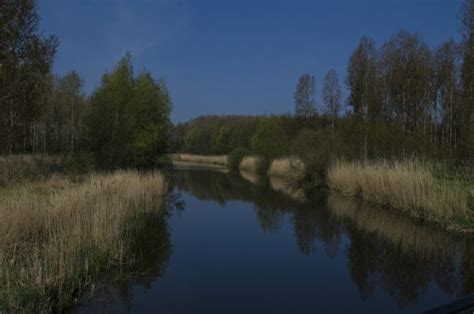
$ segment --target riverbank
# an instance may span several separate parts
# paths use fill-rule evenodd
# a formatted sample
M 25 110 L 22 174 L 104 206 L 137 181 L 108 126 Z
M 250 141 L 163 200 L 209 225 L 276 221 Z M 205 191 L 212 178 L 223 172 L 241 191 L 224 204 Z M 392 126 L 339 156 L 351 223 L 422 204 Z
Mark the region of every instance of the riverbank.
M 326 173 L 326 184 L 328 188 L 342 194 L 360 198 L 368 202 L 402 212 L 414 218 L 424 220 L 441 226 L 446 229 L 461 232 L 474 232 L 474 184 L 473 173 L 468 171 L 440 170 L 440 166 L 431 165 L 414 161 L 390 162 L 370 162 L 365 164 L 354 162 L 347 162 L 339 161 L 331 164 Z M 270 177 L 278 177 L 293 181 L 297 181 L 305 175 L 304 165 L 297 158 L 279 158 L 272 161 L 266 174 Z M 240 161 L 239 171 L 247 173 L 258 173 L 258 156 L 246 156 Z M 199 161 L 200 165 L 211 165 L 219 161 L 221 166 L 226 165 L 225 156 L 203 156 L 193 155 L 192 159 L 188 155 L 185 159 Z
M 356 196 L 373 203 L 402 211 L 415 218 L 419 218 L 441 225 L 447 229 L 465 232 L 474 232 L 474 181 L 471 173 L 451 170 L 443 173 L 439 170 L 439 166 L 414 161 L 394 162 L 373 162 L 364 164 L 356 162 L 338 162 L 334 163 L 329 167 L 327 175 L 327 183 L 330 189 L 334 190 L 346 195 Z
M 144 215 L 161 215 L 167 185 L 163 176 L 158 173 L 141 174 L 135 171 L 119 171 L 109 174 L 87 174 L 78 183 L 63 176 L 54 176 L 45 180 L 25 182 L 4 187 L 0 197 L 0 298 L 0 311 L 15 312 L 60 312 L 68 308 L 78 301 L 82 292 L 94 285 L 97 280 L 124 271 L 136 258 L 132 252 L 131 243 Z

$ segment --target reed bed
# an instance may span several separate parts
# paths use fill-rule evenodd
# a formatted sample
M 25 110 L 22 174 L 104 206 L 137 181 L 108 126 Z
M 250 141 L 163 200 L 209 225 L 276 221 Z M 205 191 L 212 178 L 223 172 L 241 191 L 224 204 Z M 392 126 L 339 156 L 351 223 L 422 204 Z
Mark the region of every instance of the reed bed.
M 33 183 L 10 190 L 7 196 L 0 198 L 0 309 L 12 312 L 39 312 L 62 311 L 76 301 L 81 291 L 89 287 L 98 278 L 107 274 L 114 269 L 121 269 L 132 262 L 134 257 L 129 254 L 132 228 L 136 226 L 141 214 L 159 213 L 164 199 L 166 184 L 164 177 L 160 174 L 142 174 L 132 171 L 119 171 L 112 174 L 102 174 L 88 175 L 81 184 L 76 184 L 64 179 L 53 178 L 42 183 L 40 189 Z
M 358 195 L 367 200 L 397 208 L 407 210 L 411 215 L 441 222 L 454 219 L 467 222 L 472 219 L 473 214 L 469 207 L 469 200 L 468 191 L 463 185 L 449 184 L 436 177 L 435 169 L 429 165 L 414 161 L 361 163 L 340 161 L 331 165 L 328 170 L 327 181 L 329 187 L 348 195 Z
M 296 179 L 302 177 L 304 174 L 304 166 L 303 162 L 299 159 L 294 157 L 290 157 L 286 158 L 282 158 L 274 159 L 271 164 L 268 173 L 271 176 L 275 176 L 287 178 L 292 179 Z
M 239 166 L 239 169 L 246 171 L 248 171 L 257 172 L 258 162 L 258 157 L 254 156 L 248 156 L 243 158 Z
M 223 166 L 227 166 L 228 162 L 227 161 L 227 156 L 225 155 L 203 156 L 205 155 L 182 154 L 176 154 L 171 156 L 173 161 L 181 162 L 185 162 L 201 164 L 206 164 Z

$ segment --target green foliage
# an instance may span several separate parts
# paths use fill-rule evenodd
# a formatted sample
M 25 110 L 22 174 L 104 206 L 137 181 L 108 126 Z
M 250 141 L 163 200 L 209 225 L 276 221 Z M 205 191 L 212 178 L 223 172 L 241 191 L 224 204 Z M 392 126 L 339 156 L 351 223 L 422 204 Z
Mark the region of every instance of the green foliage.
M 271 165 L 272 160 L 266 157 L 258 157 L 256 168 L 256 172 L 261 176 L 263 176 L 267 175 L 268 172 Z
M 285 155 L 287 150 L 287 139 L 281 120 L 277 117 L 269 117 L 261 120 L 258 124 L 255 132 L 251 140 L 252 151 L 263 158 L 270 161 L 276 157 Z
M 228 154 L 234 149 L 241 147 L 250 148 L 250 140 L 254 132 L 257 123 L 260 118 L 256 117 L 242 116 L 225 116 L 221 117 L 215 116 L 203 116 L 182 124 L 178 124 L 175 128 L 174 136 L 172 145 L 174 146 L 175 151 L 206 155 L 219 154 Z
M 87 119 L 91 150 L 98 166 L 105 168 L 127 167 L 132 166 L 144 167 L 153 165 L 158 157 L 166 153 L 169 138 L 171 101 L 165 85 L 161 82 L 155 82 L 150 73 L 146 71 L 135 78 L 133 74 L 130 55 L 128 53 L 118 64 L 112 72 L 104 75 L 101 84 L 92 97 L 91 111 Z
M 235 170 L 239 168 L 240 163 L 244 157 L 249 155 L 250 151 L 246 148 L 242 147 L 241 147 L 234 149 L 228 156 L 228 167 L 231 169 Z
M 0 115 L 0 153 L 17 153 L 30 147 L 30 141 L 33 130 L 33 125 L 42 113 L 44 102 L 42 97 L 58 43 L 57 37 L 51 36 L 45 37 L 39 30 L 39 16 L 37 12 L 38 5 L 36 1 L 2 0 L 0 4 Z

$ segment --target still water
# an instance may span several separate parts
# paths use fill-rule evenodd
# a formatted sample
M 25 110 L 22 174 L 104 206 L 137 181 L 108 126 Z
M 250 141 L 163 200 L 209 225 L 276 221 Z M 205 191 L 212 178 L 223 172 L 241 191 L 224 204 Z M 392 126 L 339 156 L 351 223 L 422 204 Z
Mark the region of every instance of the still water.
M 141 258 L 134 271 L 126 279 L 112 281 L 80 306 L 77 311 L 83 313 L 147 313 L 418 313 L 470 293 L 474 292 L 474 246 L 472 241 L 447 234 L 398 216 L 392 211 L 372 208 L 353 199 L 334 194 L 317 195 L 306 201 L 290 196 L 284 182 L 274 179 L 269 182 L 260 182 L 251 174 L 228 174 L 217 171 L 197 169 L 173 170 L 169 177 L 172 191 L 181 205 L 170 210 L 165 222 L 151 227 L 137 241 Z

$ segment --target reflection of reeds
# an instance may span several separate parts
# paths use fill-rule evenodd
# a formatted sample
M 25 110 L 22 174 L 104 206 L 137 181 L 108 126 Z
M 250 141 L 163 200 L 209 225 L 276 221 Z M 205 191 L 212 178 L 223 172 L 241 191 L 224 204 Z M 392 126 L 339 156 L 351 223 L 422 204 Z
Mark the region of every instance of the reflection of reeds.
M 442 257 L 447 258 L 453 255 L 458 244 L 456 238 L 448 234 L 433 229 L 427 226 L 414 223 L 411 219 L 386 210 L 371 208 L 369 204 L 365 203 L 358 204 L 357 200 L 351 197 L 344 196 L 334 193 L 330 193 L 328 197 L 328 206 L 333 214 L 340 219 L 347 219 L 357 227 L 361 231 L 377 234 L 403 250 L 408 254 L 415 252 L 425 257 Z
M 305 199 L 304 192 L 300 189 L 296 189 L 293 185 L 291 180 L 287 178 L 279 176 L 269 176 L 269 180 L 271 188 L 276 191 L 278 191 L 296 200 L 302 201 Z
M 158 174 L 148 174 L 144 175 L 130 171 L 123 171 L 108 175 L 89 175 L 82 184 L 74 184 L 66 180 L 51 179 L 40 186 L 26 184 L 20 188 L 12 189 L 7 196 L 0 197 L 0 299 L 12 311 L 30 311 L 34 312 L 60 310 L 74 301 L 78 293 L 89 285 L 100 275 L 112 268 L 124 266 L 133 260 L 134 256 L 129 256 L 131 237 L 130 233 L 141 213 L 150 213 L 159 208 L 163 200 L 166 185 L 163 176 Z
M 366 164 L 338 162 L 332 165 L 328 172 L 328 183 L 330 187 L 346 194 L 353 195 L 360 193 L 365 199 L 383 204 L 388 204 L 394 207 L 409 210 L 411 214 L 418 216 L 422 215 L 432 220 L 440 220 L 454 218 L 469 218 L 470 212 L 468 208 L 467 191 L 454 185 L 440 182 L 433 173 L 432 169 L 418 162 L 407 161 L 391 163 L 383 162 Z
M 171 156 L 173 161 L 180 162 L 185 162 L 199 164 L 207 164 L 212 165 L 227 166 L 227 156 L 225 155 L 206 156 L 202 155 L 184 154 L 176 154 Z
M 239 172 L 242 178 L 251 183 L 255 184 L 259 184 L 262 182 L 262 178 L 255 172 L 251 171 L 248 171 L 244 169 L 240 169 Z

